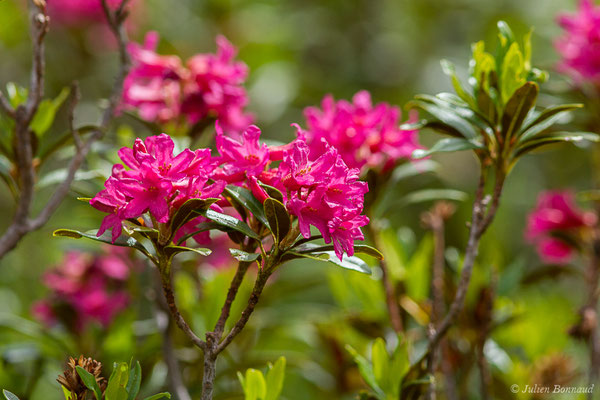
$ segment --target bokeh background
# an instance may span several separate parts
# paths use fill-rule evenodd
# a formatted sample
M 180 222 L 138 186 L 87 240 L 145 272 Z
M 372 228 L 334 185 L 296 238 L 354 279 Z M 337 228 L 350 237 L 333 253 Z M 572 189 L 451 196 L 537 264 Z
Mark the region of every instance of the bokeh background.
M 303 123 L 302 108 L 317 104 L 327 92 L 339 99 L 349 98 L 360 89 L 370 90 L 374 99 L 402 106 L 417 93 L 432 94 L 452 89 L 438 62 L 442 57 L 453 61 L 465 78 L 471 43 L 483 39 L 493 47 L 498 19 L 506 20 L 519 35 L 533 27 L 533 64 L 550 71 L 550 81 L 542 88 L 541 104 L 577 99 L 566 79 L 554 70 L 558 57 L 552 43 L 561 32 L 554 19 L 560 11 L 576 9 L 575 0 L 369 0 L 205 1 L 133 0 L 130 39 L 140 42 L 147 31 L 156 29 L 161 35 L 159 53 L 180 55 L 184 59 L 198 52 L 214 52 L 216 34 L 224 34 L 239 50 L 239 58 L 251 68 L 247 84 L 251 109 L 265 137 L 283 141 L 293 138 L 292 122 Z M 568 188 L 577 191 L 593 187 L 597 167 L 593 162 L 593 147 L 562 146 L 523 159 L 509 178 L 494 228 L 484 237 L 481 261 L 475 277 L 474 293 L 479 282 L 498 282 L 498 311 L 517 318 L 493 334 L 495 349 L 490 355 L 496 384 L 524 383 L 548 358 L 564 356 L 576 375 L 584 376 L 587 360 L 585 347 L 566 334 L 583 299 L 581 279 L 574 274 L 560 273 L 536 276 L 541 261 L 523 237 L 527 214 L 543 189 Z M 268 289 L 249 328 L 219 366 L 219 398 L 242 398 L 234 372 L 250 367 L 262 368 L 282 354 L 289 360 L 283 399 L 353 398 L 363 385 L 342 344 L 349 343 L 363 351 L 372 338 L 389 334 L 384 327 L 385 313 L 377 273 L 371 278 L 319 265 L 298 262 L 287 265 Z M 142 270 L 129 283 L 136 299 L 108 330 L 92 329 L 76 340 L 65 331 L 44 329 L 31 317 L 30 306 L 48 293 L 41 279 L 43 272 L 60 261 L 66 250 L 76 248 L 96 251 L 99 247 L 51 237 L 55 228 L 88 229 L 99 225 L 102 215 L 73 197 L 68 199 L 45 227 L 29 236 L 0 263 L 0 385 L 22 395 L 21 399 L 59 399 L 62 395 L 55 380 L 69 351 L 86 351 L 110 365 L 112 361 L 140 359 L 148 380 L 143 390 L 165 387 L 165 367 L 160 355 L 160 342 L 150 304 L 153 270 Z M 92 123 L 99 117 L 98 99 L 107 95 L 116 70 L 116 55 L 101 26 L 52 27 L 47 39 L 47 95 L 54 96 L 76 79 L 81 83 L 82 100 L 76 114 L 76 124 Z M 30 47 L 23 1 L 0 0 L 0 85 L 12 82 L 26 85 L 30 66 Z M 418 217 L 431 203 L 394 208 L 388 216 L 390 242 L 400 242 L 398 275 L 413 275 L 427 267 L 431 249 Z M 434 157 L 443 168 L 404 182 L 396 190 L 400 194 L 428 187 L 444 187 L 473 192 L 477 171 L 475 159 L 466 152 Z M 182 303 L 197 315 L 196 327 L 201 327 L 219 302 L 198 296 L 192 288 L 200 282 L 206 293 L 217 292 L 230 272 L 187 265 L 179 276 Z M 124 115 L 104 142 L 90 155 L 88 168 L 106 172 L 114 158 L 110 146 L 129 144 L 134 136 L 147 136 L 147 129 Z M 458 205 L 460 209 L 448 223 L 448 258 L 456 260 L 466 241 L 465 221 L 470 211 L 470 199 Z M 200 357 L 178 334 L 175 339 L 185 378 L 197 397 Z M 7 188 L 0 189 L 0 228 L 6 228 L 15 206 Z M 474 371 L 467 370 L 459 377 L 471 399 L 478 398 Z M 99 188 L 103 179 L 75 183 L 82 194 Z M 582 110 L 571 125 L 589 128 L 590 113 Z M 66 129 L 64 111 L 53 128 L 58 134 Z M 38 208 L 51 192 L 52 180 L 40 193 Z M 423 130 L 421 143 L 432 144 L 436 136 Z M 70 155 L 66 151 L 46 167 L 50 170 Z

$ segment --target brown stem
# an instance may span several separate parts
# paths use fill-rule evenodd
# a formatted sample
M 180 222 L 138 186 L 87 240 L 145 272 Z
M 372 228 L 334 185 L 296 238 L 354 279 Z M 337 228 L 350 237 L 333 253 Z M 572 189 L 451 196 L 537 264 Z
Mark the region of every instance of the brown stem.
M 402 317 L 393 284 L 390 277 L 387 263 L 383 260 L 381 260 L 379 265 L 382 273 L 381 279 L 385 294 L 386 304 L 391 325 L 395 332 L 399 333 L 403 332 L 403 326 Z M 379 233 L 374 226 L 377 221 L 372 218 L 370 223 L 365 226 L 369 237 L 377 249 L 383 249 Z
M 35 172 L 31 139 L 32 133 L 29 126 L 43 97 L 44 77 L 45 70 L 44 59 L 44 38 L 48 28 L 48 22 L 44 2 L 29 0 L 30 27 L 33 47 L 33 61 L 27 102 L 12 112 L 4 103 L 4 97 L 0 95 L 0 102 L 9 116 L 13 116 L 15 120 L 16 152 L 16 159 L 19 175 L 20 190 L 19 199 L 12 223 L 0 238 L 0 259 L 17 246 L 20 240 L 27 234 L 42 227 L 57 209 L 68 192 L 77 172 L 91 148 L 94 142 L 102 137 L 113 118 L 115 109 L 121 96 L 123 82 L 129 70 L 130 60 L 126 49 L 127 39 L 125 30 L 123 26 L 124 16 L 113 15 L 107 5 L 106 0 L 102 0 L 107 19 L 117 21 L 110 26 L 117 39 L 120 57 L 120 71 L 113 87 L 108 106 L 104 113 L 99 127 L 91 133 L 87 141 L 82 144 L 80 140 L 75 139 L 76 147 L 76 153 L 69 164 L 66 177 L 58 187 L 37 217 L 31 219 L 30 215 L 34 194 Z M 122 7 L 127 2 L 123 0 Z M 72 114 L 68 119 L 72 121 Z
M 213 331 L 215 336 L 216 341 L 221 339 L 225 326 L 230 314 L 232 304 L 235 299 L 244 277 L 251 263 L 247 262 L 239 262 L 238 267 L 230 285 L 225 302 L 221 310 L 221 313 Z

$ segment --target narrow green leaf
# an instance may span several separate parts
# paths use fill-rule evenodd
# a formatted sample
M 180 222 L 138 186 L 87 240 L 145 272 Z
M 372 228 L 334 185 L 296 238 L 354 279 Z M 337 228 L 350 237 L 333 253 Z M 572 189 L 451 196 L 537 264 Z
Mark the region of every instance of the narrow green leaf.
M 95 396 L 96 400 L 102 400 L 102 393 L 94 375 L 89 372 L 80 366 L 76 366 L 76 370 L 81 379 L 84 384 L 88 389 L 92 390 Z
M 480 144 L 471 140 L 464 139 L 460 138 L 445 138 L 435 143 L 431 148 L 427 149 L 418 149 L 413 152 L 412 157 L 416 159 L 424 158 L 436 153 L 445 152 L 451 152 L 469 150 L 480 149 L 484 149 L 483 145 Z
M 264 400 L 277 400 L 281 393 L 283 386 L 285 375 L 286 360 L 285 357 L 280 357 L 274 365 L 270 365 L 269 371 L 267 372 L 266 379 L 266 395 Z
M 350 354 L 353 358 L 358 367 L 360 373 L 365 382 L 380 398 L 385 398 L 385 394 L 379 386 L 375 377 L 372 365 L 352 347 L 350 345 L 346 345 L 345 348 Z
M 372 273 L 371 269 L 361 258 L 354 256 L 350 256 L 344 255 L 341 261 L 334 252 L 330 251 L 331 252 L 325 252 L 320 254 L 328 254 L 329 256 L 328 262 L 341 267 L 347 269 L 359 272 L 370 275 Z
M 525 84 L 515 91 L 506 104 L 501 120 L 502 128 L 502 135 L 507 143 L 511 140 L 511 139 L 521 127 L 527 115 L 535 105 L 539 89 L 538 85 L 534 82 L 526 82 Z
M 40 103 L 35 115 L 30 125 L 31 130 L 39 136 L 43 135 L 52 125 L 55 119 L 56 114 L 62 105 L 69 96 L 70 92 L 70 88 L 63 88 L 57 97 L 53 99 L 45 99 Z
M 246 372 L 244 392 L 245 394 L 245 400 L 263 400 L 266 394 L 266 383 L 262 372 L 255 369 L 249 368 Z
M 474 106 L 474 99 L 465 91 L 456 74 L 455 66 L 449 60 L 442 59 L 441 62 L 442 69 L 445 74 L 451 78 L 452 84 L 455 91 L 458 96 L 469 105 Z
M 230 248 L 229 251 L 233 257 L 239 261 L 250 262 L 256 261 L 260 256 L 260 254 L 258 253 L 250 253 L 237 249 Z
M 231 229 L 220 224 L 213 222 L 202 222 L 196 226 L 196 230 L 190 233 L 183 236 L 177 241 L 177 245 L 180 245 L 185 242 L 189 239 L 197 234 L 208 231 L 213 230 L 219 230 L 225 232 L 230 232 Z
M 115 369 L 111 375 L 111 379 L 109 379 L 105 393 L 106 400 L 126 400 L 128 395 L 127 394 L 126 388 L 129 377 L 129 367 L 127 363 L 123 362 L 116 365 Z
M 171 398 L 171 394 L 167 392 L 161 392 L 163 393 L 156 394 L 152 396 L 147 397 L 143 400 L 157 400 L 165 398 L 169 399 Z
M 440 106 L 420 99 L 416 99 L 408 103 L 408 107 L 421 109 L 429 114 L 441 122 L 451 127 L 465 138 L 472 139 L 478 136 L 477 133 L 471 124 L 466 120 L 457 115 L 456 112 Z
M 334 251 L 334 245 L 319 245 L 308 243 L 302 245 L 294 248 L 295 250 L 301 253 L 309 253 L 313 252 L 318 253 L 328 251 Z M 373 257 L 379 260 L 383 260 L 383 255 L 380 251 L 375 248 L 368 245 L 358 244 L 354 245 L 354 249 L 355 253 L 359 253 L 368 255 Z
M 67 229 L 58 229 L 53 232 L 53 236 L 66 237 L 76 239 L 85 238 L 100 242 L 117 246 L 134 248 L 146 255 L 150 254 L 148 251 L 140 242 L 133 238 L 125 235 L 118 237 L 114 243 L 112 242 L 111 233 L 107 231 L 102 235 L 98 237 L 97 234 L 97 230 L 92 230 L 85 232 Z
M 554 132 L 540 136 L 537 136 L 521 143 L 519 145 L 514 152 L 513 158 L 517 158 L 533 150 L 546 145 L 563 142 L 577 142 L 586 140 L 587 141 L 597 142 L 600 140 L 600 136 L 596 133 L 584 132 Z
M 500 35 L 501 35 L 505 38 L 506 38 L 509 44 L 515 41 L 515 38 L 513 32 L 505 21 L 501 20 L 497 22 L 497 27 L 499 31 Z
M 67 389 L 63 386 L 61 384 L 62 391 L 63 389 L 63 394 L 65 398 L 65 400 L 76 400 L 73 397 L 72 393 Z
M 503 103 L 506 104 L 518 88 L 522 87 L 526 81 L 524 75 L 524 65 L 523 56 L 517 42 L 513 42 L 510 46 L 503 60 L 500 78 L 500 92 Z
M 3 389 L 3 394 L 6 399 L 7 400 L 19 400 L 19 399 L 16 395 L 9 391 L 5 389 Z
M 142 375 L 141 365 L 137 360 L 135 364 L 132 369 L 131 367 L 130 376 L 126 388 L 128 395 L 127 400 L 135 400 L 139 392 L 141 383 Z
M 250 228 L 247 224 L 243 222 L 234 217 L 214 211 L 209 209 L 202 214 L 214 222 L 219 224 L 225 227 L 232 229 L 241 233 L 253 239 L 260 240 L 260 236 Z
M 414 191 L 402 197 L 396 202 L 394 203 L 394 207 L 403 207 L 411 204 L 415 204 L 430 201 L 446 200 L 459 201 L 464 201 L 469 197 L 466 193 L 461 191 L 449 189 L 424 189 L 422 190 Z
M 177 254 L 184 252 L 194 252 L 198 254 L 203 256 L 207 256 L 211 254 L 212 250 L 205 248 L 193 248 L 182 246 L 170 245 L 163 248 L 168 257 L 172 257 Z
M 290 217 L 284 205 L 279 201 L 272 198 L 267 198 L 264 203 L 264 214 L 268 221 L 268 225 L 272 233 L 276 244 L 278 244 L 288 233 L 290 229 Z
M 389 375 L 390 371 L 390 360 L 386 349 L 384 340 L 378 337 L 372 345 L 371 356 L 374 376 L 377 383 L 388 396 L 391 397 L 394 385 L 392 383 Z
M 532 118 L 526 118 L 520 137 L 522 140 L 526 140 L 547 129 L 556 123 L 560 118 L 574 110 L 579 108 L 583 108 L 583 104 L 564 104 L 562 105 L 552 106 L 545 109 L 538 114 L 537 114 Z
M 263 225 L 267 226 L 268 223 L 263 210 L 263 204 L 254 196 L 250 190 L 238 186 L 232 185 L 228 185 L 225 189 L 225 194 L 229 199 L 234 201 L 252 213 Z

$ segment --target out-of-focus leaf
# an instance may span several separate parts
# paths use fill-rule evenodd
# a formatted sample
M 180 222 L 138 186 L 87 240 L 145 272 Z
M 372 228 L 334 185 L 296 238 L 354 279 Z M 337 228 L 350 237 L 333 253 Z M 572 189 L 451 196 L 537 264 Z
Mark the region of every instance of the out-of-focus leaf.
M 3 394 L 6 400 L 19 400 L 19 399 L 16 395 L 9 391 L 5 389 L 3 389 Z
M 505 106 L 501 121 L 502 125 L 502 135 L 507 143 L 518 132 L 530 110 L 535 106 L 539 89 L 537 84 L 533 82 L 526 82 L 523 86 L 519 87 L 510 98 Z
M 142 372 L 141 367 L 139 361 L 136 361 L 135 365 L 131 368 L 130 375 L 126 388 L 128 395 L 127 400 L 135 400 L 140 389 L 141 382 L 142 376 Z
M 427 149 L 418 149 L 413 151 L 412 157 L 416 159 L 424 158 L 436 153 L 445 152 L 451 152 L 468 150 L 479 149 L 484 149 L 483 145 L 480 144 L 474 141 L 460 138 L 446 138 L 440 140 L 434 144 L 431 148 Z
M 85 386 L 89 389 L 93 391 L 96 400 L 102 400 L 102 393 L 94 375 L 89 372 L 80 366 L 76 366 L 76 370 L 78 374 Z
M 243 389 L 244 388 L 245 400 L 263 400 L 266 394 L 266 383 L 262 372 L 255 369 L 249 368 L 246 372 Z
M 281 393 L 283 386 L 285 375 L 286 360 L 285 357 L 280 357 L 275 363 L 274 365 L 270 365 L 269 371 L 267 372 L 266 379 L 266 395 L 264 400 L 277 400 Z
M 494 57 L 485 51 L 485 45 L 484 41 L 480 41 L 472 45 L 472 58 L 471 63 L 472 67 L 472 76 L 478 84 L 483 76 L 487 76 L 490 72 L 495 70 L 496 64 Z M 489 83 L 487 80 L 485 85 L 480 85 L 478 89 L 487 92 L 489 89 Z
M 473 107 L 474 107 L 474 100 L 463 88 L 456 74 L 455 66 L 450 61 L 443 59 L 441 62 L 442 69 L 445 74 L 451 78 L 452 84 L 455 91 L 458 96 L 464 101 Z
M 19 86 L 12 82 L 8 82 L 6 85 L 7 92 L 9 101 L 12 107 L 15 109 L 20 105 L 25 103 L 27 99 L 28 91 L 27 89 Z
M 513 42 L 510 46 L 503 60 L 500 78 L 500 90 L 502 101 L 506 104 L 518 88 L 522 87 L 526 81 L 524 75 L 524 63 L 522 54 L 517 43 Z
M 372 346 L 371 355 L 373 374 L 378 385 L 386 394 L 390 398 L 394 398 L 391 396 L 392 383 L 389 376 L 390 368 L 390 360 L 386 349 L 384 340 L 381 338 L 377 338 Z
M 400 207 L 429 201 L 448 200 L 463 202 L 469 197 L 465 192 L 451 189 L 424 189 L 422 190 L 414 191 L 402 197 L 396 202 L 394 204 L 395 207 Z
M 171 398 L 171 394 L 167 392 L 161 392 L 163 393 L 159 393 L 152 396 L 147 397 L 143 400 L 157 400 L 165 398 L 169 399 Z
M 64 181 L 68 174 L 68 169 L 66 168 L 55 170 L 43 176 L 36 184 L 36 188 L 39 189 L 58 184 Z M 78 181 L 88 181 L 97 178 L 104 178 L 101 172 L 93 170 L 89 171 L 82 171 L 80 170 L 75 173 L 74 177 L 73 182 Z
M 350 354 L 353 358 L 358 367 L 360 373 L 365 382 L 367 383 L 380 399 L 385 398 L 385 394 L 382 390 L 377 383 L 373 369 L 372 365 L 352 347 L 350 345 L 346 345 L 345 348 Z
M 109 379 L 105 393 L 105 400 L 127 400 L 128 394 L 126 388 L 129 378 L 129 367 L 127 363 L 123 362 L 115 365 L 115 371 L 111 374 L 111 378 Z
M 225 195 L 249 211 L 254 215 L 256 219 L 260 221 L 263 225 L 268 226 L 267 219 L 263 210 L 263 204 L 254 196 L 250 190 L 238 186 L 232 185 L 228 185 L 225 189 Z
M 441 122 L 451 127 L 465 138 L 470 139 L 476 138 L 478 135 L 471 123 L 457 115 L 456 110 L 452 110 L 426 101 L 423 99 L 419 98 L 408 103 L 411 108 L 418 108 L 428 113 Z
M 267 198 L 264 202 L 264 214 L 268 220 L 268 224 L 275 240 L 277 245 L 288 233 L 290 229 L 290 217 L 284 205 L 279 201 L 272 198 Z
M 565 115 L 574 110 L 584 106 L 581 104 L 562 104 L 564 105 L 552 106 L 545 109 L 530 120 L 526 118 L 521 136 L 520 135 L 521 140 L 526 140 L 545 130 L 553 125 Z
M 407 270 L 405 281 L 407 293 L 412 299 L 418 302 L 427 299 L 429 291 L 430 281 L 430 267 L 433 254 L 433 239 L 431 235 L 426 235 L 421 241 L 417 250 L 410 260 Z
M 62 105 L 68 97 L 70 93 L 70 88 L 63 88 L 57 97 L 53 99 L 45 99 L 40 103 L 36 113 L 30 125 L 31 130 L 39 136 L 43 135 L 53 124 L 56 114 Z
M 598 142 L 600 138 L 599 134 L 588 132 L 554 132 L 535 137 L 520 143 L 518 147 L 515 150 L 513 158 L 517 158 L 533 150 L 545 145 L 562 142 L 572 142 L 587 141 Z

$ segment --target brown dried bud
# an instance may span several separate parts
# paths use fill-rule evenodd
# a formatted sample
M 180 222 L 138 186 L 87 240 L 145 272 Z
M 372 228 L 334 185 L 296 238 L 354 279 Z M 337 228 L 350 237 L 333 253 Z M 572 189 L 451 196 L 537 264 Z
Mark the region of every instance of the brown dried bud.
M 68 367 L 57 379 L 58 383 L 60 384 L 74 395 L 76 400 L 85 400 L 87 395 L 88 389 L 83 383 L 76 369 L 77 366 L 83 368 L 94 376 L 102 392 L 104 392 L 107 383 L 105 378 L 101 376 L 101 372 L 102 364 L 99 362 L 91 358 L 86 358 L 82 355 L 77 359 L 69 358 Z

